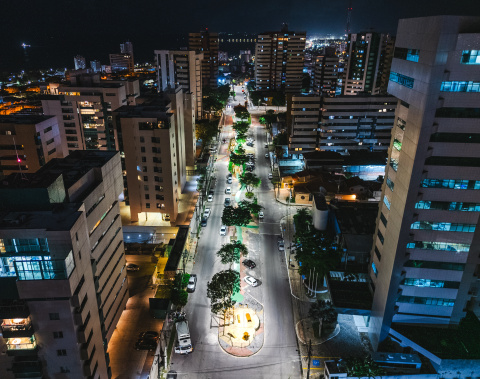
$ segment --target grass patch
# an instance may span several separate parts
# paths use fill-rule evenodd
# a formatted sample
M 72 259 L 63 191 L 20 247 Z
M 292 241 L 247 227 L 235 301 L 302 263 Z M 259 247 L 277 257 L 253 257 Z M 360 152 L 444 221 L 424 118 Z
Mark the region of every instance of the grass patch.
M 445 359 L 480 359 L 480 322 L 473 312 L 467 312 L 466 318 L 462 319 L 458 327 L 454 328 L 447 328 L 421 327 L 407 325 L 393 324 L 392 328 L 439 357 Z
M 233 173 L 233 163 L 231 162 L 229 162 L 228 169 L 229 172 L 232 173 Z

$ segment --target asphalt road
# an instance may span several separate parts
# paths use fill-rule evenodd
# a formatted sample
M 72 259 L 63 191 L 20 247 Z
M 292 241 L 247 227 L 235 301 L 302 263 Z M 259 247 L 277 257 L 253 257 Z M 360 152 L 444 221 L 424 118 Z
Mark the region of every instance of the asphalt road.
M 262 349 L 256 354 L 247 358 L 234 357 L 224 352 L 218 343 L 218 322 L 211 313 L 209 300 L 206 296 L 207 283 L 216 272 L 226 269 L 219 261 L 215 254 L 223 243 L 228 243 L 228 237 L 220 236 L 221 217 L 225 195 L 224 191 L 228 185 L 232 188 L 232 199 L 239 188 L 238 180 L 234 179 L 233 184 L 226 185 L 228 158 L 222 156 L 225 152 L 225 145 L 221 145 L 219 157 L 215 165 L 215 193 L 213 202 L 206 204 L 212 212 L 207 225 L 202 231 L 198 244 L 198 252 L 193 272 L 198 278 L 196 292 L 190 295 L 186 310 L 194 349 L 194 353 L 184 356 L 173 354 L 171 369 L 176 370 L 180 378 L 301 378 L 301 368 L 294 328 L 290 290 L 283 254 L 279 252 L 276 245 L 277 237 L 280 233 L 280 220 L 286 213 L 285 207 L 275 201 L 272 185 L 267 176 L 270 171 L 269 160 L 264 157 L 267 150 L 264 146 L 266 135 L 263 127 L 253 120 L 256 125 L 250 128 L 249 134 L 255 139 L 256 163 L 255 173 L 261 177 L 262 181 L 261 187 L 254 191 L 258 197 L 259 203 L 265 207 L 265 218 L 260 223 L 258 235 L 252 235 L 249 245 L 250 256 L 257 264 L 257 268 L 248 272 L 262 284 L 255 288 L 247 288 L 248 293 L 263 304 L 265 320 L 265 340 Z M 233 106 L 244 102 L 240 86 L 236 86 L 236 101 L 229 104 Z M 222 132 L 220 140 L 234 135 L 228 124 Z M 227 108 L 227 113 L 231 114 L 231 108 Z

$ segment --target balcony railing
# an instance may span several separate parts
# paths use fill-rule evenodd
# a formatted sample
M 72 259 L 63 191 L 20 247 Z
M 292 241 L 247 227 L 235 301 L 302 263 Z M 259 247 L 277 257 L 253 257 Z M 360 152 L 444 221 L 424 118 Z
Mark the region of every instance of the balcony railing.
M 27 337 L 33 336 L 33 328 L 30 320 L 25 318 L 25 322 L 21 323 L 15 323 L 11 320 L 4 320 L 1 326 L 2 333 L 4 338 Z

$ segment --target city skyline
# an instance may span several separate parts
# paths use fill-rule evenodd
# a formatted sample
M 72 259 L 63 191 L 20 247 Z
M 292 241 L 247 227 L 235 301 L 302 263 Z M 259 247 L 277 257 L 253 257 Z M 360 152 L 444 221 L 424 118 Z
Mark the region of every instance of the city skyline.
M 255 34 L 279 29 L 282 23 L 288 23 L 290 30 L 307 31 L 307 36 L 326 34 L 340 35 L 345 33 L 348 0 L 335 2 L 303 0 L 299 2 L 284 0 L 259 4 L 252 1 L 243 2 L 240 10 L 212 1 L 205 5 L 188 0 L 181 9 L 190 9 L 179 17 L 175 3 L 152 4 L 150 8 L 131 7 L 129 2 L 119 0 L 114 7 L 85 0 L 79 8 L 71 3 L 53 1 L 53 6 L 46 8 L 34 3 L 22 8 L 22 15 L 18 13 L 19 3 L 3 2 L 0 6 L 0 13 L 11 15 L 3 23 L 3 28 L 10 37 L 0 41 L 0 48 L 3 53 L 0 59 L 0 71 L 57 67 L 73 68 L 73 56 L 79 54 L 85 56 L 87 61 L 98 59 L 104 64 L 108 62 L 108 54 L 118 51 L 118 44 L 124 40 L 130 40 L 135 47 L 136 62 L 153 61 L 153 49 L 176 49 L 188 45 L 187 34 L 206 28 L 214 32 L 236 33 L 243 32 Z M 420 3 L 413 0 L 398 2 L 390 0 L 381 2 L 370 0 L 352 0 L 351 32 L 372 31 L 395 34 L 399 19 L 445 14 L 458 15 L 480 15 L 480 10 L 472 1 L 462 0 L 455 2 L 425 0 Z M 62 16 L 73 12 L 77 14 L 75 18 Z M 89 20 L 90 29 L 84 27 L 84 20 Z M 22 42 L 30 46 L 26 48 L 22 47 Z M 50 18 L 56 22 L 45 23 Z M 159 23 L 158 14 L 162 16 Z M 106 22 L 105 14 L 109 15 Z

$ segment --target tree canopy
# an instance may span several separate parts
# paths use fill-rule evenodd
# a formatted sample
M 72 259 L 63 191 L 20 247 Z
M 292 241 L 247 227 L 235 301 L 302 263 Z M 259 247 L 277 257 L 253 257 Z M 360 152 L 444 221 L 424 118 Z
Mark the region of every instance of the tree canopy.
M 208 86 L 203 87 L 202 91 L 203 99 L 202 103 L 204 111 L 216 113 L 222 110 L 225 105 L 228 101 L 230 93 L 230 85 L 224 85 L 217 88 L 213 88 Z
M 249 172 L 244 172 L 246 173 L 241 174 L 239 178 L 239 180 L 240 184 L 246 188 L 247 192 L 252 192 L 254 188 L 258 188 L 261 184 L 261 180 L 258 176 L 253 173 Z
M 259 91 L 249 91 L 249 95 L 252 102 L 255 106 L 260 106 L 263 100 L 263 96 L 261 92 Z
M 211 281 L 207 283 L 207 296 L 211 301 L 211 309 L 213 313 L 224 313 L 234 305 L 235 301 L 231 297 L 240 290 L 240 274 L 236 271 L 230 269 L 228 270 L 220 271 L 213 276 Z
M 222 222 L 224 225 L 231 226 L 235 225 L 236 226 L 245 226 L 249 224 L 252 220 L 251 214 L 250 210 L 242 207 L 238 207 L 226 206 L 223 211 L 222 218 Z
M 300 274 L 307 276 L 311 274 L 311 270 L 315 269 L 315 273 L 318 273 L 318 277 L 322 279 L 330 271 L 336 268 L 340 262 L 341 258 L 341 252 L 339 247 L 334 241 L 332 236 L 324 232 L 319 231 L 313 228 L 312 217 L 306 208 L 301 208 L 294 217 L 295 227 L 296 232 L 295 237 L 296 246 L 295 253 L 295 259 L 302 264 L 299 270 Z
M 223 245 L 217 253 L 217 254 L 221 259 L 221 264 L 229 264 L 231 269 L 232 264 L 239 261 L 241 255 L 245 257 L 248 253 L 248 250 L 246 246 L 239 241 L 235 241 L 235 242 Z
M 267 126 L 267 127 L 271 127 L 271 124 L 275 122 L 277 122 L 277 115 L 276 115 L 274 110 L 267 110 L 267 112 L 262 116 L 261 117 L 264 121 Z
M 238 137 L 239 136 L 245 136 L 248 131 L 250 127 L 250 124 L 247 122 L 238 122 L 233 124 L 233 128 L 236 132 Z
M 235 165 L 240 166 L 249 161 L 249 158 L 244 154 L 237 154 L 233 152 L 230 155 L 230 162 Z
M 337 320 L 338 314 L 333 306 L 330 301 L 321 300 L 317 300 L 316 302 L 311 304 L 308 314 L 310 318 L 311 317 L 317 320 L 322 320 L 322 322 L 329 324 L 334 324 Z
M 359 377 L 363 377 L 374 378 L 382 375 L 385 373 L 384 369 L 379 366 L 371 357 L 366 357 L 362 359 L 355 357 L 351 357 L 344 360 L 346 369 L 347 369 L 348 376 Z
M 199 120 L 196 122 L 195 131 L 197 140 L 201 140 L 203 147 L 207 145 L 212 139 L 212 138 L 216 136 L 218 132 L 219 119 L 208 120 L 204 119 L 205 120 Z
M 239 105 L 238 105 L 234 107 L 235 117 L 242 120 L 245 119 L 249 119 L 247 118 L 251 115 L 250 114 L 245 106 Z
M 287 133 L 283 132 L 278 134 L 273 138 L 273 141 L 274 145 L 287 145 L 288 143 L 288 137 Z

